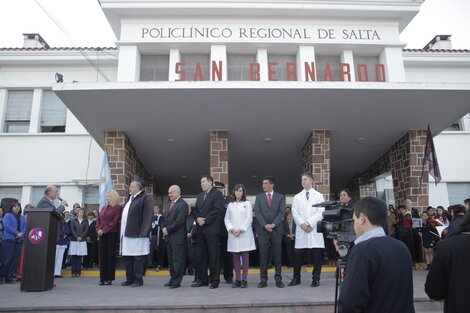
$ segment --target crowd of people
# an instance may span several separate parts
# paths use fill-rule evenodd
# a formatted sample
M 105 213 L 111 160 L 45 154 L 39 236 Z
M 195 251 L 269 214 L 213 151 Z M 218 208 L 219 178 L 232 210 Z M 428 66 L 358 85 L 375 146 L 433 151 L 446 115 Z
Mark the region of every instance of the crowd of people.
M 293 277 L 288 286 L 301 285 L 301 267 L 306 263 L 313 265 L 311 288 L 320 286 L 321 269 L 326 256 L 338 260 L 336 242 L 328 239 L 316 229 L 317 223 L 323 219 L 324 196 L 313 188 L 312 173 L 304 172 L 301 176 L 301 191 L 293 197 L 292 207 L 286 205 L 286 196 L 274 191 L 275 178 L 266 176 L 262 182 L 262 192 L 257 195 L 254 204 L 248 201 L 245 186 L 238 183 L 227 197 L 218 189 L 225 187 L 208 175 L 203 175 L 200 182 L 202 191 L 197 197 L 195 206 L 191 207 L 181 196 L 181 188 L 175 184 L 168 189 L 169 200 L 162 209 L 154 204 L 152 195 L 146 195 L 144 186 L 136 180 L 130 184 L 128 200 L 122 204 L 120 195 L 113 189 L 106 193 L 106 206 L 88 213 L 76 203 L 70 212 L 66 211 L 67 202 L 59 197 L 57 186 L 48 186 L 36 207 L 53 209 L 64 217 L 60 220 L 56 251 L 55 277 L 61 277 L 61 271 L 67 264 L 71 265 L 72 277 L 80 277 L 82 268 L 89 269 L 99 264 L 100 276 L 99 285 L 111 285 L 115 278 L 116 256 L 121 255 L 127 276 L 122 286 L 141 287 L 146 268 L 160 269 L 168 265 L 171 279 L 164 285 L 172 289 L 180 287 L 184 274 L 195 275 L 191 287 L 208 286 L 211 290 L 219 287 L 221 269 L 225 280 L 234 288 L 246 288 L 248 284 L 248 268 L 255 265 L 260 267 L 260 279 L 257 288 L 268 287 L 268 268 L 273 266 L 275 286 L 283 289 L 281 264 L 293 266 Z M 339 193 L 340 205 L 353 211 L 354 229 L 357 236 L 350 256 L 340 299 L 343 312 L 354 310 L 368 301 L 361 292 L 360 281 L 374 289 L 378 299 L 386 299 L 386 294 L 381 294 L 381 283 L 396 279 L 395 274 L 412 283 L 411 264 L 424 260 L 430 270 L 426 283 L 426 292 L 432 299 L 446 299 L 445 312 L 458 312 L 469 301 L 455 296 L 463 284 L 459 270 L 467 267 L 462 263 L 469 248 L 470 220 L 470 199 L 466 199 L 463 205 L 453 205 L 446 209 L 429 207 L 420 214 L 408 198 L 397 210 L 391 204 L 387 210 L 383 201 L 370 197 L 360 200 L 353 206 L 350 192 L 345 189 Z M 0 207 L 0 283 L 14 283 L 14 277 L 21 280 L 21 261 L 26 228 L 26 218 L 18 201 L 12 201 L 6 215 Z M 400 304 L 404 312 L 409 311 L 413 291 L 402 289 L 403 296 Z M 388 263 L 395 269 L 388 274 L 378 275 L 378 270 Z M 375 272 L 377 282 L 361 278 Z M 367 258 L 379 268 L 363 267 Z M 370 307 L 381 308 L 380 300 L 367 303 Z M 53 205 L 55 198 L 60 200 L 60 206 Z

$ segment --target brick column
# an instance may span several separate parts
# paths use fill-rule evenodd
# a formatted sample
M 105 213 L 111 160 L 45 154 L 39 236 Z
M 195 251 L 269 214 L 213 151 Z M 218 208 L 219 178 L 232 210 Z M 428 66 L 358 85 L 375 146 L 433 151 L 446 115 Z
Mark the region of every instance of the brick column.
M 110 170 L 113 183 L 113 187 L 121 196 L 123 200 L 127 198 L 129 185 L 134 180 L 138 180 L 142 182 L 146 188 L 145 190 L 147 194 L 153 194 L 154 183 L 152 178 L 145 169 L 139 158 L 135 149 L 124 131 L 105 131 L 105 147 L 108 154 Z
M 228 158 L 228 131 L 224 130 L 214 130 L 210 132 L 210 175 L 216 180 L 222 181 L 225 185 L 226 192 L 230 193 L 229 185 Z
M 314 179 L 314 189 L 323 194 L 326 200 L 329 200 L 331 192 L 330 189 L 330 130 L 319 130 L 313 130 L 302 149 L 303 160 L 302 161 L 304 170 L 312 172 Z
M 404 204 L 404 199 L 410 199 L 413 206 L 421 210 L 428 206 L 428 171 L 426 167 L 425 169 L 421 185 L 420 180 L 422 172 L 422 164 L 424 155 L 424 151 L 426 143 L 426 130 L 410 130 L 390 148 L 390 162 L 393 181 L 395 198 L 399 204 Z

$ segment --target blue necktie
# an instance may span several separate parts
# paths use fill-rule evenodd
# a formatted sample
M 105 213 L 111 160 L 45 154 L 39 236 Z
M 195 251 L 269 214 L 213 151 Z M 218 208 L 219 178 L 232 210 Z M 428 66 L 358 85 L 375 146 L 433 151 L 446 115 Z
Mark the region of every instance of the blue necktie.
M 306 198 L 308 202 L 309 199 L 309 191 L 306 192 Z

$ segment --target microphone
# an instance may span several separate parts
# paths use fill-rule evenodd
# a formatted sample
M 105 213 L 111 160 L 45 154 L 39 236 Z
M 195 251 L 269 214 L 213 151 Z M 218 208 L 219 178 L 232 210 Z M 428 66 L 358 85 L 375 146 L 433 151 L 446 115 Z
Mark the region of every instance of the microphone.
M 58 197 L 56 198 L 60 201 L 62 201 L 64 200 L 60 197 Z M 68 203 L 65 203 L 65 206 L 68 207 Z

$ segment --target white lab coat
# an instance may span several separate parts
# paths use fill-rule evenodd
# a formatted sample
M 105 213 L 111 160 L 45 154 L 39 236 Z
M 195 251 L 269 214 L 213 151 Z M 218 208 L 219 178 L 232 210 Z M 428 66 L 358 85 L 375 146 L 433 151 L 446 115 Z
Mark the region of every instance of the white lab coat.
M 316 191 L 313 188 L 309 190 L 309 199 L 307 202 L 306 191 L 304 190 L 294 196 L 292 207 L 292 212 L 294 220 L 296 224 L 295 243 L 295 249 L 316 248 L 323 248 L 325 247 L 322 233 L 318 233 L 316 228 L 317 222 L 322 220 L 322 214 L 326 208 L 320 207 L 312 207 L 312 205 L 324 202 L 324 198 L 322 194 Z M 309 233 L 305 232 L 300 226 L 306 222 L 314 229 Z
M 239 202 L 233 201 L 227 207 L 224 222 L 228 232 L 228 236 L 227 251 L 232 252 L 240 252 L 251 251 L 256 249 L 252 227 L 253 211 L 250 201 Z M 231 232 L 232 229 L 236 229 L 242 231 L 239 237 L 235 237 Z

